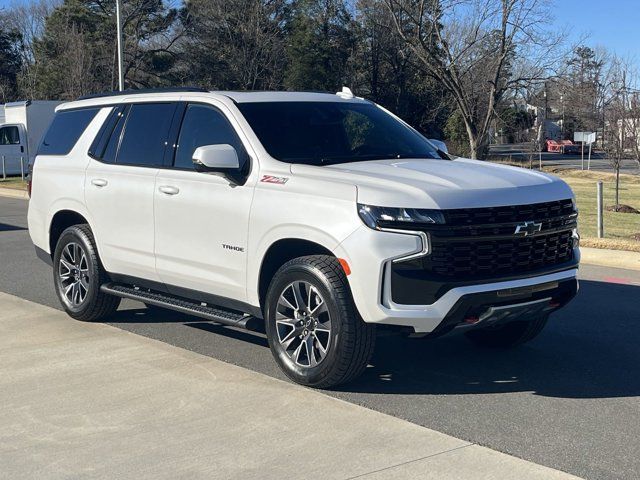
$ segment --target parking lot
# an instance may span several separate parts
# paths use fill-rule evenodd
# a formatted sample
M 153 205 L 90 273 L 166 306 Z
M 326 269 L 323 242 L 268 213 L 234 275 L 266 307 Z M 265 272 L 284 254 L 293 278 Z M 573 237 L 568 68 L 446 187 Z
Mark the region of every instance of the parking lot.
M 564 310 L 554 316 L 549 326 L 537 340 L 517 350 L 506 352 L 486 351 L 474 347 L 458 334 L 435 340 L 411 340 L 393 336 L 380 338 L 371 366 L 361 380 L 326 394 L 537 463 L 587 478 L 602 479 L 636 478 L 640 468 L 640 361 L 640 328 L 636 305 L 640 294 L 640 272 L 584 265 L 581 269 L 581 287 L 578 298 Z M 126 302 L 110 324 L 119 328 L 274 377 L 283 378 L 272 360 L 264 335 L 225 327 L 171 312 L 150 314 L 141 304 Z M 26 230 L 26 200 L 0 198 L 0 291 L 59 309 L 52 285 L 50 268 L 36 258 Z

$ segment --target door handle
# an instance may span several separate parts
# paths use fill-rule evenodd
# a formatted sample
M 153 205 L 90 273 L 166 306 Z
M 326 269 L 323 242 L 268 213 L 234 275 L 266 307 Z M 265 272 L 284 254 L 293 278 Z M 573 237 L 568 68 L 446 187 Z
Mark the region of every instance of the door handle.
M 101 188 L 107 186 L 108 182 L 107 180 L 101 179 L 92 179 L 91 182 L 94 186 Z
M 179 188 L 172 186 L 163 185 L 158 188 L 159 191 L 167 195 L 175 195 L 179 193 Z

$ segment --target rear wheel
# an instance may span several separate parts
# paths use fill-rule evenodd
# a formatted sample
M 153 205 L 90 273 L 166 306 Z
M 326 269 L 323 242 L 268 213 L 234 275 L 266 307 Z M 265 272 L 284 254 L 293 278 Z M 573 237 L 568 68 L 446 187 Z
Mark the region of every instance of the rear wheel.
M 99 259 L 93 235 L 87 224 L 72 226 L 63 231 L 57 243 L 54 254 L 54 282 L 56 293 L 65 311 L 73 318 L 84 321 L 98 321 L 110 315 L 116 311 L 121 298 L 108 295 L 100 291 L 100 286 L 109 280 Z
M 283 265 L 274 276 L 266 296 L 266 329 L 270 347 L 275 360 L 288 377 L 300 384 L 318 388 L 329 388 L 352 380 L 361 374 L 366 367 L 373 353 L 375 338 L 375 327 L 364 322 L 359 316 L 353 302 L 344 271 L 336 258 L 330 256 L 318 255 L 297 258 Z
M 544 328 L 547 322 L 549 314 L 531 319 L 515 321 L 493 327 L 480 328 L 466 332 L 465 336 L 475 344 L 483 347 L 496 348 L 505 348 L 514 347 L 525 343 L 536 337 Z

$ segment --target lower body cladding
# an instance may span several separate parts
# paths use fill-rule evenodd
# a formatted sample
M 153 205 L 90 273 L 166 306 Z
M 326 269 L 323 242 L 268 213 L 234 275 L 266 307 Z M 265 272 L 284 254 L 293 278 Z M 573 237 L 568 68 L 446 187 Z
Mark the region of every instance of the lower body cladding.
M 400 304 L 393 301 L 392 288 L 392 268 L 393 262 L 422 251 L 424 247 L 422 237 L 408 233 L 376 231 L 363 226 L 344 241 L 335 250 L 336 255 L 347 260 L 351 270 L 349 281 L 356 306 L 364 322 L 409 327 L 416 333 L 443 334 L 458 326 L 486 326 L 500 322 L 507 322 L 522 317 L 547 314 L 565 305 L 576 295 L 578 287 L 577 277 L 579 257 L 579 249 L 574 249 L 572 261 L 564 264 L 551 273 L 535 272 L 506 280 L 490 280 L 457 286 L 452 285 L 431 303 L 423 305 Z

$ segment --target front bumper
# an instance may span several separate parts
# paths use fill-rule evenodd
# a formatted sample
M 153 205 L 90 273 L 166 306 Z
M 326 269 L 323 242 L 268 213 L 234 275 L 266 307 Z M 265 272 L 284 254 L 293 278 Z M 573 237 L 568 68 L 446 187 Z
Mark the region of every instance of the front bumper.
M 420 236 L 404 233 L 375 231 L 363 226 L 351 235 L 334 250 L 336 255 L 347 260 L 351 268 L 351 274 L 348 278 L 356 306 L 365 322 L 410 327 L 417 333 L 428 333 L 448 328 L 460 318 L 474 314 L 474 308 L 524 302 L 538 298 L 534 286 L 558 284 L 552 288 L 545 289 L 544 294 L 553 299 L 557 309 L 571 300 L 577 290 L 577 270 L 575 266 L 567 270 L 511 280 L 461 286 L 450 289 L 430 305 L 403 305 L 392 302 L 390 272 L 391 261 L 423 250 Z M 580 260 L 577 248 L 574 253 L 576 264 Z M 504 295 L 511 290 L 513 295 Z

